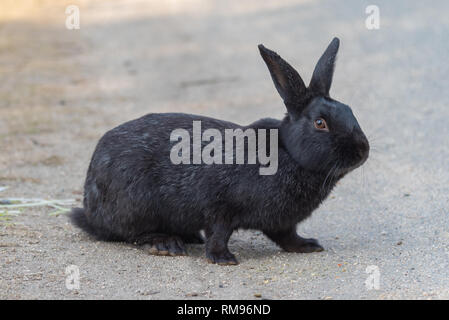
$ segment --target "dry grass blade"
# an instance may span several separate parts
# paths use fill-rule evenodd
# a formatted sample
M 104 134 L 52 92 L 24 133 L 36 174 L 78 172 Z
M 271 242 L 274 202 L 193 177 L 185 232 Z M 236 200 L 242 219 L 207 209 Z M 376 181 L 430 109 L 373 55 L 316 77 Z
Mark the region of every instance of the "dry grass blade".
M 39 199 L 31 198 L 33 199 L 19 198 L 8 198 L 6 199 L 0 199 L 0 214 L 8 214 L 13 212 L 20 213 L 20 209 L 22 209 L 32 207 L 40 207 L 44 206 L 53 208 L 57 210 L 50 213 L 50 215 L 58 215 L 62 213 L 66 213 L 70 211 L 70 207 L 75 204 L 75 199 L 52 199 L 54 200 Z M 12 211 L 9 209 L 19 209 L 19 210 Z

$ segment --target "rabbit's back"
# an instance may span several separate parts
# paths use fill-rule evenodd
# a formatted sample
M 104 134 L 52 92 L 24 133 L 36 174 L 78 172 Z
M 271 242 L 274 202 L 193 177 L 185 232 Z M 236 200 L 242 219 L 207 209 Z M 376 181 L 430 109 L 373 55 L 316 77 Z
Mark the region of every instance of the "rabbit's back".
M 239 128 L 237 124 L 200 116 L 181 114 L 150 114 L 123 124 L 107 132 L 100 140 L 93 155 L 85 183 L 84 206 L 89 223 L 113 238 L 128 240 L 140 233 L 161 230 L 168 232 L 187 232 L 203 228 L 205 209 L 215 208 L 224 189 L 216 184 L 230 184 L 229 165 L 174 165 L 170 158 L 170 152 L 174 142 L 170 142 L 170 133 L 177 129 L 186 129 L 192 137 L 192 121 L 201 121 L 202 129 L 213 128 L 220 130 Z

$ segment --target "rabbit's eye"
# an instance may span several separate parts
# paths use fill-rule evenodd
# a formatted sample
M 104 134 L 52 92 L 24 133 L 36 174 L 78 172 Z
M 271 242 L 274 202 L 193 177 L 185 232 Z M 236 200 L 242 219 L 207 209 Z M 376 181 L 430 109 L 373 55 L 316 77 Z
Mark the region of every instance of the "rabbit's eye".
M 320 130 L 329 131 L 327 125 L 326 121 L 322 118 L 319 118 L 314 121 L 314 123 L 315 127 Z

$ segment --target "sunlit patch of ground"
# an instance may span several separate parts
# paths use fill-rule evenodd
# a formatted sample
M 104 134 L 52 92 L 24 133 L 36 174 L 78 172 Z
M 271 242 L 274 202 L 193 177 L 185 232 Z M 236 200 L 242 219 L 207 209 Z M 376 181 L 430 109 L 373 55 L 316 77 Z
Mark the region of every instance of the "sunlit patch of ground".
M 0 152 L 0 168 L 11 167 L 19 158 L 26 159 L 31 163 L 45 163 L 45 157 L 30 158 L 30 142 L 36 137 L 58 131 L 64 126 L 64 116 L 71 112 L 65 106 L 66 88 L 77 81 L 76 77 L 78 65 L 72 58 L 82 53 L 83 48 L 79 41 L 79 34 L 65 30 L 65 7 L 70 3 L 76 3 L 82 8 L 86 1 L 35 0 L 1 0 L 0 5 L 0 70 L 0 126 L 0 150 L 8 152 Z M 50 154 L 47 158 L 54 159 Z

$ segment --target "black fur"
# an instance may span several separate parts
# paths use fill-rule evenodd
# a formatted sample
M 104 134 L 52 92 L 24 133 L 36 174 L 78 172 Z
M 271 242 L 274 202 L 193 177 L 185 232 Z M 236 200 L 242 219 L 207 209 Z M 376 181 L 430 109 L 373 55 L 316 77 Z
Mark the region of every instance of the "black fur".
M 75 208 L 71 216 L 74 223 L 99 239 L 113 241 L 125 241 L 150 246 L 150 252 L 158 254 L 185 254 L 184 242 L 202 242 L 201 230 L 205 231 L 206 255 L 210 262 L 222 264 L 236 264 L 237 260 L 227 248 L 227 243 L 233 231 L 240 228 L 261 230 L 284 250 L 295 252 L 310 252 L 323 250 L 316 240 L 302 238 L 296 234 L 296 225 L 310 215 L 328 195 L 337 181 L 347 173 L 362 164 L 368 158 L 369 144 L 350 108 L 330 98 L 328 94 L 331 82 L 339 42 L 336 37 L 329 46 L 315 69 L 311 83 L 307 89 L 297 72 L 277 54 L 260 45 L 259 50 L 269 69 L 276 87 L 287 106 L 288 113 L 283 120 L 263 119 L 245 127 L 233 123 L 201 116 L 180 113 L 150 114 L 123 124 L 106 133 L 98 143 L 88 170 L 84 194 L 84 209 Z M 184 164 L 174 165 L 170 159 L 170 151 L 174 143 L 170 142 L 170 134 L 174 129 L 183 128 L 192 133 L 192 120 L 201 120 L 202 129 L 215 128 L 219 130 L 241 128 L 279 128 L 278 172 L 273 175 L 259 175 L 259 164 L 229 165 Z M 313 124 L 316 118 L 325 118 L 329 131 L 318 130 Z

